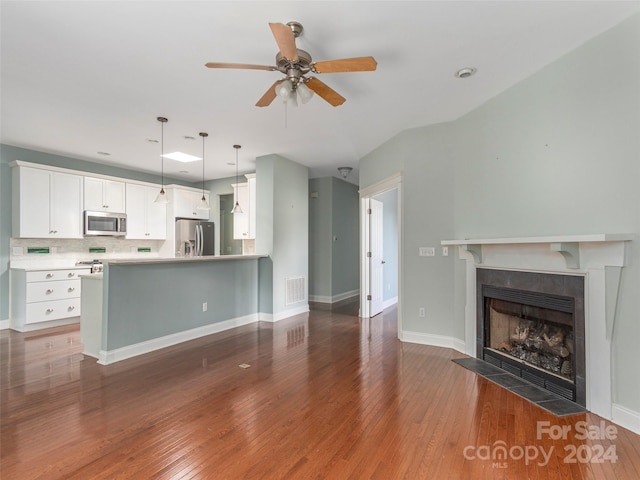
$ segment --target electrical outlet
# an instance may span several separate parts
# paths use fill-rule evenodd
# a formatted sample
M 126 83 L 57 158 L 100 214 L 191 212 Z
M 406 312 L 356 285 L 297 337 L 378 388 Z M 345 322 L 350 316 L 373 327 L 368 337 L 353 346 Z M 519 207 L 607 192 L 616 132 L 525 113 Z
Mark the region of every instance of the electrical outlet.
M 420 307 L 418 312 L 419 316 L 420 317 L 424 318 L 426 316 L 425 309 L 424 307 Z
M 202 311 L 205 312 L 208 310 L 208 303 L 206 302 L 205 301 L 202 305 Z
M 449 253 L 448 246 L 443 246 L 442 249 L 442 256 L 448 256 Z

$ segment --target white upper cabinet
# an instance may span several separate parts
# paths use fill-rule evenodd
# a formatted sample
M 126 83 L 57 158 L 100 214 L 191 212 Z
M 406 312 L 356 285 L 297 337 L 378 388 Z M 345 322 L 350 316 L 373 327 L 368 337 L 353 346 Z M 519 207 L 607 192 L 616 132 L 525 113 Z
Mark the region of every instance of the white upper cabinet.
M 234 192 L 234 205 L 237 200 L 243 212 L 233 214 L 234 233 L 234 239 L 255 239 L 256 229 L 256 181 L 255 174 L 248 174 L 244 176 L 248 179 L 246 183 L 233 184 Z
M 84 177 L 84 210 L 106 212 L 121 213 L 125 213 L 125 183 L 111 180 L 91 177 Z
M 173 202 L 174 216 L 177 218 L 191 218 L 205 220 L 209 220 L 211 211 L 197 208 L 201 200 L 202 192 L 172 187 L 168 193 L 171 201 Z M 205 191 L 205 198 L 209 204 L 209 193 Z
M 13 236 L 21 238 L 82 238 L 83 182 L 83 176 L 42 169 L 20 166 L 15 166 L 12 171 L 13 181 Z
M 161 186 L 155 187 L 126 183 L 126 190 L 127 233 L 125 238 L 130 239 L 157 239 L 162 240 L 166 239 L 167 226 L 166 217 L 166 204 L 156 203 L 155 200 Z

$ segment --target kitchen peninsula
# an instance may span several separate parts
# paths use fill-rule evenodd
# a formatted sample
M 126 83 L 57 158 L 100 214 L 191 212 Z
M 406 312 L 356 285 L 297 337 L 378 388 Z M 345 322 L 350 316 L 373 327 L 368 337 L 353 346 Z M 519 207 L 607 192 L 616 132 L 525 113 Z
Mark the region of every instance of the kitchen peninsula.
M 162 258 L 107 261 L 102 276 L 82 276 L 82 303 L 81 332 L 86 354 L 98 358 L 98 363 L 108 364 L 206 335 L 258 321 L 260 308 L 260 286 L 259 281 L 261 270 L 271 271 L 270 259 L 263 255 L 229 255 L 180 258 Z

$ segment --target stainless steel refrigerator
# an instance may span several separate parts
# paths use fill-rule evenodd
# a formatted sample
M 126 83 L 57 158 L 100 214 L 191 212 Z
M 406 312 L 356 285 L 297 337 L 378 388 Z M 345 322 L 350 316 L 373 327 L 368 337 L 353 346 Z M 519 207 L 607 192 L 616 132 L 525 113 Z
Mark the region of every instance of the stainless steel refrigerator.
M 215 235 L 214 222 L 182 218 L 176 218 L 175 232 L 176 252 L 176 257 L 190 257 L 197 256 L 214 255 Z

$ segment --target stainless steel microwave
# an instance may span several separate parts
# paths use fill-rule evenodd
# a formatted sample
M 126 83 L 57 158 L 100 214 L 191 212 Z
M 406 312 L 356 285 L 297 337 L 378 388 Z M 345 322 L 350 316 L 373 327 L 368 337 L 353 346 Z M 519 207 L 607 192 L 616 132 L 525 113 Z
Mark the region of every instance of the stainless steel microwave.
M 84 211 L 84 236 L 122 236 L 126 235 L 127 214 L 121 213 L 101 212 L 91 211 Z

